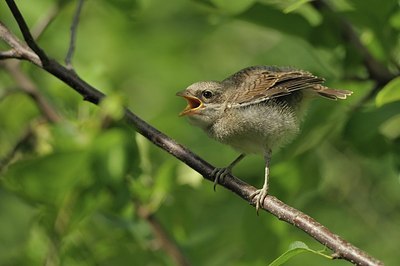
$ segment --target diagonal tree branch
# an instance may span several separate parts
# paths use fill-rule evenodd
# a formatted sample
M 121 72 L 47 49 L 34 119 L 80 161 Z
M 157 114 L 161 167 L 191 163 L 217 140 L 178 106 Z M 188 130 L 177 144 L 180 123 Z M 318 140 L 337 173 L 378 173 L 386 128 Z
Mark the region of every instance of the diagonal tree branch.
M 358 265 L 383 265 L 383 263 L 367 254 L 363 251 L 331 232 L 325 227 L 309 216 L 287 205 L 273 196 L 267 196 L 262 208 L 280 219 L 299 228 L 330 249 L 333 250 L 336 258 L 344 259 Z M 183 146 L 179 144 L 169 137 L 148 124 L 125 107 L 125 119 L 127 123 L 157 146 L 166 151 L 192 168 L 201 174 L 208 180 L 213 181 L 212 173 L 215 167 L 210 164 Z M 47 56 L 41 48 L 36 44 L 31 36 L 23 18 L 13 0 L 6 0 L 22 32 L 27 43 L 35 52 L 39 52 L 39 56 L 43 62 L 42 68 L 64 82 L 73 89 L 83 96 L 84 100 L 97 104 L 105 97 L 105 95 L 87 83 L 72 71 L 66 68 Z M 220 184 L 230 190 L 245 200 L 255 207 L 255 203 L 250 196 L 257 189 L 229 174 Z

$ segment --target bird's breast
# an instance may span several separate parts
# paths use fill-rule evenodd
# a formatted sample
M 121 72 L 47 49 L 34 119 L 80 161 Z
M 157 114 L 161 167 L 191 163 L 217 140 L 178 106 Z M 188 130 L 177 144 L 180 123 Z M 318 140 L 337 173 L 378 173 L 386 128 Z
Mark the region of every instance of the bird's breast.
M 274 149 L 284 144 L 292 139 L 296 135 L 299 130 L 299 122 L 294 112 L 286 106 L 277 105 L 273 103 L 267 104 L 259 104 L 242 108 L 233 108 L 225 110 L 225 114 L 213 123 L 208 132 L 210 136 L 221 142 L 229 145 L 241 152 L 248 153 L 261 153 L 268 149 Z

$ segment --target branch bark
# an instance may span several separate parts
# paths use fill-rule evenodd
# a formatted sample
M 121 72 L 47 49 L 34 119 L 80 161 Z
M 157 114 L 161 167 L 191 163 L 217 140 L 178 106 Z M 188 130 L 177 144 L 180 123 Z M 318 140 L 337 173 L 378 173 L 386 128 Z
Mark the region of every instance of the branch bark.
M 263 209 L 280 219 L 299 228 L 330 249 L 334 252 L 336 258 L 344 259 L 358 265 L 384 265 L 381 261 L 377 260 L 332 232 L 312 218 L 296 209 L 287 205 L 273 196 L 268 195 L 265 199 Z M 36 52 L 43 64 L 36 64 L 45 70 L 64 82 L 70 87 L 82 95 L 84 100 L 97 104 L 105 97 L 105 95 L 81 79 L 78 75 L 47 56 L 43 50 L 37 45 L 32 37 L 24 20 L 13 0 L 6 0 L 7 3 L 14 16 L 29 47 Z M 166 151 L 204 176 L 207 180 L 214 181 L 212 173 L 215 167 L 169 137 L 148 124 L 127 108 L 125 110 L 125 119 L 128 124 L 154 144 Z M 250 195 L 257 189 L 230 174 L 221 181 L 221 185 L 233 192 L 253 206 L 255 206 L 255 202 L 251 199 Z
M 41 66 L 41 61 L 37 54 L 30 49 L 26 44 L 23 44 L 0 20 L 0 34 L 1 38 L 13 49 L 7 51 L 1 52 L 0 60 L 1 59 L 7 59 L 11 58 L 28 60 L 36 65 Z

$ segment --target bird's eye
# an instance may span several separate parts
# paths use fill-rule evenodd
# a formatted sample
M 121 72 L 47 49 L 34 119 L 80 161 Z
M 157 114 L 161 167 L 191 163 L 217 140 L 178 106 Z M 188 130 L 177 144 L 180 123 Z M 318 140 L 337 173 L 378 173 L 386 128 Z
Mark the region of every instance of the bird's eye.
M 202 92 L 202 96 L 207 99 L 210 99 L 213 95 L 213 93 L 209 90 L 205 90 Z

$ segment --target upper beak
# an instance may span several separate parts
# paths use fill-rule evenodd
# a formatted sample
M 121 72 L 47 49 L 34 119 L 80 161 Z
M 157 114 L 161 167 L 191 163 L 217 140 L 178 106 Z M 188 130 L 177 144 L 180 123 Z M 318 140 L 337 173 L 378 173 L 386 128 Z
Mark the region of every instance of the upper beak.
M 193 96 L 188 94 L 186 91 L 181 91 L 177 93 L 175 95 L 185 98 L 188 104 L 187 105 L 183 111 L 178 115 L 180 116 L 187 115 L 193 113 L 203 107 L 203 104 L 201 100 L 196 97 Z

